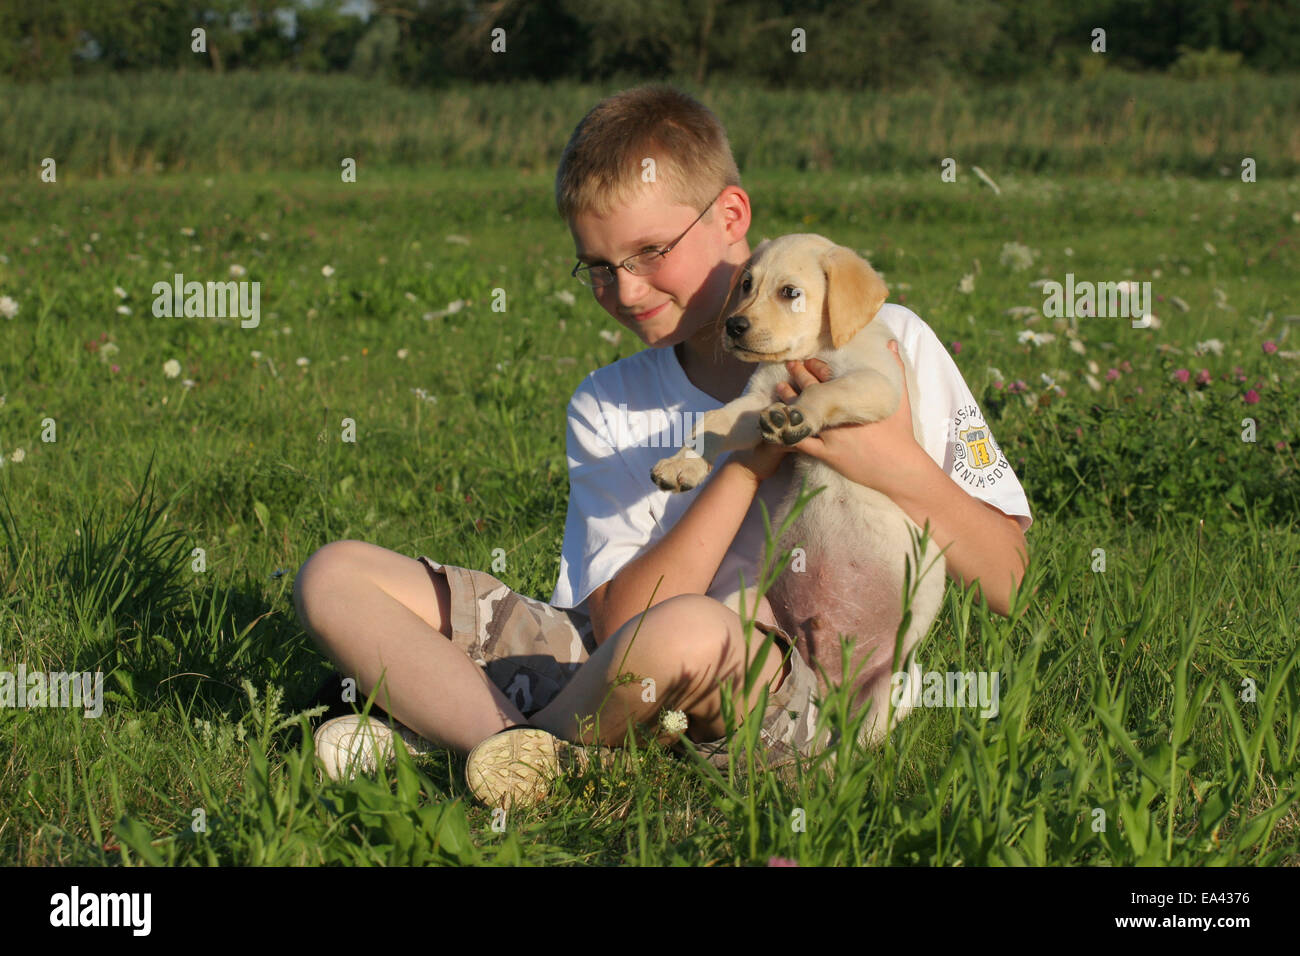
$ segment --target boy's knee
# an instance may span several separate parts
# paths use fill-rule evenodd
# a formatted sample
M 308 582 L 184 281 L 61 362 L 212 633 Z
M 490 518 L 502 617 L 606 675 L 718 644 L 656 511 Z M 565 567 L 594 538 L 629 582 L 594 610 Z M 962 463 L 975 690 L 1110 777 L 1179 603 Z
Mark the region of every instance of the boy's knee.
M 723 604 L 705 595 L 687 594 L 673 597 L 652 608 L 643 627 L 643 632 L 648 626 L 654 633 L 648 650 L 657 659 L 680 668 L 692 675 L 719 668 L 733 652 L 737 630 L 733 615 Z
M 332 590 L 350 576 L 360 556 L 360 552 L 365 546 L 364 542 L 345 539 L 329 543 L 313 552 L 298 570 L 293 582 L 293 599 L 300 621 L 306 624 L 307 605 L 314 600 L 314 596 L 328 589 Z

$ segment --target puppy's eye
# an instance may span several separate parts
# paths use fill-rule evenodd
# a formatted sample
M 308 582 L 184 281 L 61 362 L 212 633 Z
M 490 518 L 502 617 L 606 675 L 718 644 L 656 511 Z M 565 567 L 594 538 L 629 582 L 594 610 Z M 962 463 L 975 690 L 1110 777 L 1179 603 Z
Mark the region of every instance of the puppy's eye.
M 744 293 L 748 294 L 752 288 L 752 276 L 748 271 L 743 274 L 741 286 Z
M 803 293 L 801 288 L 790 286 L 785 286 L 781 291 L 782 296 L 791 299 L 798 299 Z

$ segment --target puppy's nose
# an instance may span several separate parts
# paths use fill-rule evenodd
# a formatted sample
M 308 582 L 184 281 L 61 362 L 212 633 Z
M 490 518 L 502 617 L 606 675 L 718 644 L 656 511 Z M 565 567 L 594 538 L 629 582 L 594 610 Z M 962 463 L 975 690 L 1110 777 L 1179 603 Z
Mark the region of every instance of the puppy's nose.
M 746 316 L 740 315 L 733 315 L 725 321 L 725 328 L 728 336 L 733 339 L 738 338 L 750 329 L 750 324 Z

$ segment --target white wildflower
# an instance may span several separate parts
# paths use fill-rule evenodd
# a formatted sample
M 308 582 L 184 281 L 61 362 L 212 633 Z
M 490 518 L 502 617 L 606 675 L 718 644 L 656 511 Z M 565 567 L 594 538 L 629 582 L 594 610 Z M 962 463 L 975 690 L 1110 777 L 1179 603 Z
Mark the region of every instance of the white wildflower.
M 611 345 L 617 345 L 621 338 L 621 331 L 613 331 L 606 329 L 602 329 L 599 334 L 602 339 Z
M 455 314 L 462 310 L 466 304 L 465 300 L 456 300 L 447 304 L 447 307 L 441 310 L 424 313 L 422 317 L 426 321 L 430 321 L 434 319 L 442 318 L 448 315 Z
M 1085 374 L 1084 378 L 1089 388 L 1096 392 L 1101 391 L 1102 387 L 1099 381 L 1091 374 Z
M 687 717 L 683 711 L 677 710 L 665 710 L 661 712 L 659 722 L 662 729 L 666 734 L 679 735 L 686 731 L 688 722 Z
M 246 268 L 238 264 L 232 264 L 229 268 L 230 275 L 237 278 L 247 274 Z
M 182 380 L 181 384 L 186 388 L 192 388 L 196 384 L 194 379 L 187 378 Z
M 181 365 L 177 359 L 169 359 L 164 363 L 163 370 L 167 378 L 175 378 L 179 376 L 181 371 Z
M 125 305 L 119 305 L 116 309 L 117 313 L 125 315 L 130 314 L 130 307 Z
M 1078 354 L 1082 355 L 1086 354 L 1086 348 L 1081 340 L 1071 337 L 1069 341 L 1069 348 Z
M 974 274 L 964 274 L 960 280 L 958 286 L 959 293 L 968 294 L 973 293 L 975 289 Z
M 567 305 L 571 306 L 575 305 L 576 301 L 574 294 L 568 290 L 559 290 L 554 294 L 556 299 Z
M 300 367 L 305 367 L 310 364 L 310 360 L 306 357 L 300 357 L 296 360 L 296 364 Z
M 470 245 L 470 240 L 466 237 L 453 234 L 445 236 L 445 241 L 449 243 L 463 245 Z
M 409 354 L 409 349 L 404 348 L 397 350 L 397 357 L 402 360 L 406 359 Z
M 1028 342 L 1036 346 L 1040 346 L 1055 341 L 1056 337 L 1053 333 L 1042 333 L 1036 332 L 1031 329 L 1025 329 L 1018 334 L 1017 339 L 1019 343 L 1024 343 Z
M 255 360 L 259 360 L 263 357 L 263 353 L 259 350 L 250 350 L 251 357 Z
M 321 270 L 321 274 L 326 277 L 329 277 L 333 275 L 335 271 L 331 265 L 325 264 Z
M 1036 250 L 1017 242 L 1003 243 L 999 256 L 1000 265 L 1010 266 L 1013 271 L 1021 271 L 1031 267 L 1039 254 Z
M 15 463 L 21 463 L 25 458 L 25 451 L 21 447 L 13 451 L 9 456 L 11 461 Z
M 115 286 L 113 290 L 116 295 L 120 298 L 123 299 L 127 298 L 128 294 L 123 288 Z
M 1216 356 L 1221 356 L 1224 349 L 1224 344 L 1216 338 L 1196 343 L 1195 350 L 1195 354 L 1200 355 L 1206 354 L 1207 352 L 1212 353 Z
M 180 231 L 181 234 L 188 237 L 192 237 L 196 234 L 194 229 L 190 227 L 182 227 Z
M 19 305 L 13 298 L 7 296 L 0 296 L 0 315 L 2 315 L 7 319 L 13 319 L 19 310 Z

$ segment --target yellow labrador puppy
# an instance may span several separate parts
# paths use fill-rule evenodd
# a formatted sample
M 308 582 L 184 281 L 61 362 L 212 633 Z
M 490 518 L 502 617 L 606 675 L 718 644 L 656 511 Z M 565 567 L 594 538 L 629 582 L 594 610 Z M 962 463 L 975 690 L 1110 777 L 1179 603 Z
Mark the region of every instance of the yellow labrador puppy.
M 894 337 L 883 324 L 871 322 L 889 294 L 873 267 L 852 251 L 816 234 L 793 234 L 761 242 L 738 275 L 720 318 L 723 347 L 742 360 L 759 364 L 741 397 L 701 417 L 684 448 L 653 466 L 652 478 L 662 490 L 686 491 L 703 482 L 717 457 L 727 450 L 755 447 L 762 440 L 794 444 L 831 426 L 879 421 L 896 412 L 906 382 L 916 438 L 921 441 L 918 390 L 910 360 L 901 353 L 903 373 L 886 344 Z M 780 551 L 803 547 L 805 562 L 784 570 L 767 595 L 780 626 L 796 638 L 799 653 L 834 685 L 843 681 L 839 634 L 855 636 L 850 673 L 857 668 L 855 708 L 872 703 L 872 715 L 863 726 L 865 743 L 883 738 L 892 687 L 897 686 L 894 724 L 918 702 L 921 675 L 911 653 L 927 633 L 941 603 L 945 581 L 945 563 L 933 541 L 916 564 L 910 531 L 918 527 L 883 493 L 850 481 L 812 456 L 797 455 L 791 492 L 773 517 L 773 528 L 781 526 L 804 479 L 809 491 L 823 486 L 780 542 Z M 789 378 L 783 362 L 816 358 L 830 366 L 832 379 L 806 387 L 789 406 L 778 399 L 775 387 Z M 921 578 L 900 652 L 909 680 L 893 682 L 896 636 L 901 623 L 906 559 L 912 559 L 912 582 Z

